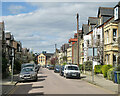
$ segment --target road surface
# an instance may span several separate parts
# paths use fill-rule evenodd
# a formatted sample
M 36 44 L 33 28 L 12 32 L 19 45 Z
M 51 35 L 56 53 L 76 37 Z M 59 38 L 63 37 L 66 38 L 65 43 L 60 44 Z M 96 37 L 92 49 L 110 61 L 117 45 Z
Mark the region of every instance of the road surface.
M 49 70 L 45 68 L 41 68 L 38 73 L 38 80 L 37 82 L 29 81 L 31 82 L 18 83 L 16 88 L 13 90 L 11 94 L 113 94 L 113 93 L 107 90 L 97 86 L 91 84 L 87 82 L 82 80 L 83 79 L 67 79 L 61 76 L 57 73 L 53 73 L 55 72 L 53 70 Z

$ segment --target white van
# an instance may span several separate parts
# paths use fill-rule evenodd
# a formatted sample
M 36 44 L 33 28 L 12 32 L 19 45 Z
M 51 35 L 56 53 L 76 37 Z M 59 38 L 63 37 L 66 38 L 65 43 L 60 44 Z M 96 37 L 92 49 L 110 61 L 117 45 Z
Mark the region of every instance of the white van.
M 69 78 L 69 77 L 73 77 L 80 78 L 80 71 L 77 65 L 65 65 L 64 70 L 64 77 Z

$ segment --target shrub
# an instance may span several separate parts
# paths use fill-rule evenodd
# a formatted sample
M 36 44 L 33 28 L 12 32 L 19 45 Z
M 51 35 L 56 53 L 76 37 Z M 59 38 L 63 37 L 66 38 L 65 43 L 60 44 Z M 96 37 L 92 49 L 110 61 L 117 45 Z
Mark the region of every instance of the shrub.
M 114 71 L 120 71 L 120 65 L 116 66 L 118 67 L 115 67 L 111 73 L 112 77 L 112 81 L 115 82 L 115 80 L 113 79 L 115 79 L 114 75 Z
M 107 79 L 114 81 L 114 68 L 110 68 L 107 73 Z
M 21 71 L 21 67 L 22 61 L 18 60 L 15 60 L 14 67 L 14 72 L 15 74 L 20 72 Z
M 118 56 L 117 60 L 118 66 L 120 63 L 120 56 Z
M 83 64 L 79 64 L 79 69 L 81 70 L 85 69 L 83 67 Z
M 2 57 L 2 73 L 6 73 L 6 69 L 9 67 L 7 66 L 8 60 L 4 57 Z
M 84 62 L 85 66 L 85 70 L 87 71 L 91 71 L 92 69 L 92 61 L 88 61 Z
M 8 64 L 8 60 L 4 57 L 2 57 L 2 78 L 5 78 L 10 75 L 9 74 L 8 68 L 9 68 L 7 64 Z
M 116 66 L 118 67 L 115 67 L 115 71 L 120 71 L 120 65 Z
M 102 72 L 104 77 L 107 77 L 107 72 L 111 67 L 112 69 L 112 65 L 103 65 L 102 68 Z
M 99 74 L 102 73 L 102 69 L 101 71 L 102 65 L 95 65 L 94 70 L 95 74 Z
M 63 65 L 66 65 L 68 63 L 64 62 Z

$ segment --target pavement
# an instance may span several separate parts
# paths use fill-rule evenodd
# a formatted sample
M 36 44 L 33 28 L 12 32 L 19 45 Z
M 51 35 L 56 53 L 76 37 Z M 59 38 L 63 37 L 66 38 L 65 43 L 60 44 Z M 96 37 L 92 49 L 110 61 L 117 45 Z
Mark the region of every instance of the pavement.
M 8 93 L 12 91 L 10 90 L 13 90 L 15 88 L 18 81 L 18 74 L 16 74 L 15 76 L 14 74 L 13 81 L 12 83 L 11 81 L 11 77 L 6 78 L 2 80 L 2 85 L 1 83 L 2 87 L 2 93 L 3 95 L 8 94 L 10 94 Z
M 110 95 L 114 96 L 111 94 L 116 94 L 114 92 L 107 90 L 95 85 L 89 83 L 81 79 L 67 79 L 62 76 L 61 77 L 58 73 L 54 73 L 54 71 L 53 70 L 49 70 L 45 68 L 41 68 L 39 72 L 38 73 L 38 81 L 36 82 L 31 81 L 27 82 L 17 83 L 17 87 L 11 92 L 11 95 L 18 94 L 18 95 L 21 94 L 36 94 L 37 96 L 42 95 L 51 94 L 103 94 L 105 96 L 112 96 Z M 81 77 L 84 78 L 86 77 Z M 87 95 L 83 95 L 85 96 Z
M 90 83 L 101 87 L 109 90 L 115 93 L 118 93 L 119 89 L 118 91 L 118 84 L 117 84 L 112 81 L 108 80 L 105 78 L 104 78 L 102 74 L 94 75 L 94 81 L 93 83 L 92 77 L 92 73 L 90 72 L 85 72 L 87 73 L 82 73 L 81 76 L 86 78 L 81 78 L 84 80 Z

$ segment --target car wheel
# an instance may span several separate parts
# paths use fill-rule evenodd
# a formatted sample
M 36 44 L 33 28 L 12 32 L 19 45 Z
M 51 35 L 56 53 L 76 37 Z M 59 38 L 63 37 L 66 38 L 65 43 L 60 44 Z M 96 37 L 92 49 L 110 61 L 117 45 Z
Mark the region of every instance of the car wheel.
M 68 79 L 68 76 L 66 74 L 65 78 Z
M 36 77 L 35 81 L 37 81 L 39 79 Z
M 21 81 L 18 81 L 18 83 L 21 83 Z
M 64 77 L 67 78 L 66 74 L 64 74 Z
M 78 79 L 80 79 L 80 76 L 78 76 Z

